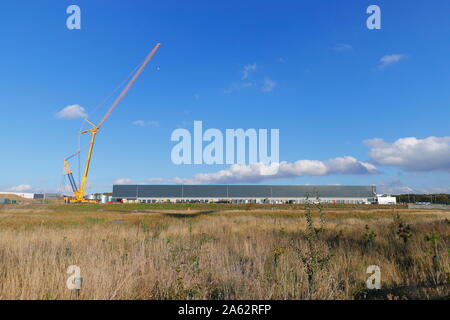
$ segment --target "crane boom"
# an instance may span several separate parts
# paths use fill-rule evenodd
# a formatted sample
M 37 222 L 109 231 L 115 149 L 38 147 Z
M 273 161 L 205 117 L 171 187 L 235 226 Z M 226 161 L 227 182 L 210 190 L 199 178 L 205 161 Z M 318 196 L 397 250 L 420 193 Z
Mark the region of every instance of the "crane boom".
M 143 63 L 137 71 L 124 89 L 123 89 L 121 93 L 116 99 L 110 108 L 104 116 L 96 128 L 100 128 L 103 124 L 109 117 L 116 107 L 117 105 L 127 92 L 134 83 L 137 78 L 143 70 L 150 60 L 160 45 L 160 43 L 158 43 L 153 49 L 147 57 Z
M 71 182 L 74 193 L 74 199 L 66 199 L 67 202 L 81 203 L 86 202 L 93 202 L 88 200 L 84 199 L 85 190 L 87 181 L 93 149 L 95 142 L 95 138 L 99 130 L 104 123 L 110 116 L 118 104 L 128 91 L 134 83 L 140 74 L 148 63 L 159 47 L 161 43 L 157 43 L 128 83 L 116 99 L 103 117 L 98 125 L 96 125 L 86 119 L 84 120 L 88 122 L 93 128 L 80 132 L 80 134 L 91 133 L 91 139 L 87 158 L 84 172 L 81 183 L 79 189 L 77 189 L 72 176 L 72 172 L 71 172 L 67 162 L 68 158 L 64 160 L 64 165 L 66 169 L 66 174 L 68 175 Z

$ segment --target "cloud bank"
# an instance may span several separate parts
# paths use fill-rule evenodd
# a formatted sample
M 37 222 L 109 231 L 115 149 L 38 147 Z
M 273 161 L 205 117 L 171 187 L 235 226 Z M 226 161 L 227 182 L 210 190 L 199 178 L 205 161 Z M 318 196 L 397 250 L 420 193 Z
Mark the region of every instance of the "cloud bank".
M 240 165 L 236 164 L 227 169 L 212 173 L 200 173 L 195 175 L 191 178 L 174 178 L 172 182 L 184 184 L 222 184 L 245 183 L 254 183 L 270 179 L 291 178 L 305 176 L 322 176 L 334 174 L 373 174 L 378 172 L 376 167 L 366 162 L 359 161 L 353 157 L 347 156 L 338 158 L 330 159 L 326 161 L 312 160 L 300 160 L 293 162 L 281 162 L 277 173 L 273 175 L 266 175 L 266 173 L 271 171 L 270 165 L 258 163 L 247 165 Z
M 121 185 L 132 184 L 133 182 L 134 181 L 130 178 L 120 178 L 113 181 L 114 186 L 115 185 Z
M 26 184 L 23 184 L 15 186 L 9 188 L 7 191 L 16 192 L 25 192 L 30 191 L 34 188 L 30 185 Z
M 432 136 L 424 139 L 419 139 L 415 137 L 411 137 L 401 138 L 392 143 L 385 142 L 383 139 L 374 139 L 366 140 L 365 143 L 372 148 L 369 153 L 373 163 L 380 165 L 398 167 L 407 171 L 445 171 L 450 172 L 450 137 L 436 137 Z

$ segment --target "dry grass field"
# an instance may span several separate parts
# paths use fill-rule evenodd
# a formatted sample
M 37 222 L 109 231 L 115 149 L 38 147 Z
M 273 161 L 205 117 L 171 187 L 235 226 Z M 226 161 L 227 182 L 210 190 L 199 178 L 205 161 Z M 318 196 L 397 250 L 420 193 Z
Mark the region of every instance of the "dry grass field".
M 103 205 L 22 204 L 0 207 L 0 299 L 448 299 L 450 294 L 449 277 L 450 211 L 409 210 L 403 207 L 351 206 L 325 206 L 322 211 L 297 205 L 259 206 L 207 205 L 179 205 L 171 204 L 149 205 L 125 204 Z M 80 266 L 83 282 L 81 290 L 70 290 L 65 286 L 69 275 L 65 272 L 70 265 Z M 365 272 L 369 265 L 378 265 L 381 270 L 381 290 L 367 290 L 365 282 L 369 275 Z

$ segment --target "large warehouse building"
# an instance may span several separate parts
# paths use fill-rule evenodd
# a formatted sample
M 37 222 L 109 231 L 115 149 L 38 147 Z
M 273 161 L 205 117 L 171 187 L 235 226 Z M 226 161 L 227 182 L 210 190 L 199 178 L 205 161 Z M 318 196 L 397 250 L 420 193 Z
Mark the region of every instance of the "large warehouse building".
M 243 203 L 304 203 L 307 197 L 312 200 L 319 196 L 321 202 L 328 203 L 367 204 L 376 202 L 376 190 L 375 186 L 315 186 L 273 185 L 113 185 L 112 201 L 134 201 L 142 203 L 173 202 L 220 202 Z

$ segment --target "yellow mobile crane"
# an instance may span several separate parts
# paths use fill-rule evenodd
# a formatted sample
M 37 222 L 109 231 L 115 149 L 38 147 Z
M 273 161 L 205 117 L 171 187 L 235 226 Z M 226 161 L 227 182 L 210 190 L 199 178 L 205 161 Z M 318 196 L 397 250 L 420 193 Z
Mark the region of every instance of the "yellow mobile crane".
M 98 202 L 95 200 L 91 200 L 85 199 L 85 191 L 91 158 L 96 136 L 100 128 L 109 117 L 116 107 L 119 102 L 123 98 L 150 60 L 161 44 L 159 42 L 152 50 L 134 75 L 103 117 L 97 126 L 85 118 L 85 121 L 90 124 L 93 128 L 80 132 L 80 134 L 91 133 L 91 139 L 87 158 L 83 176 L 81 181 L 80 188 L 77 188 L 72 172 L 68 163 L 69 159 L 79 154 L 79 151 L 64 160 L 64 166 L 66 175 L 67 175 L 73 191 L 74 195 L 73 197 L 65 197 L 64 199 L 66 203 L 81 203 Z

